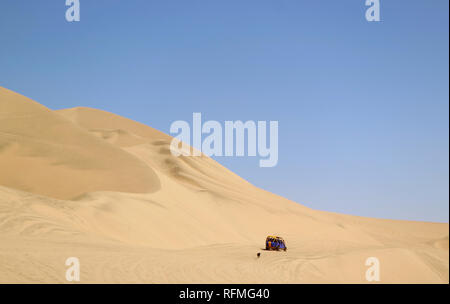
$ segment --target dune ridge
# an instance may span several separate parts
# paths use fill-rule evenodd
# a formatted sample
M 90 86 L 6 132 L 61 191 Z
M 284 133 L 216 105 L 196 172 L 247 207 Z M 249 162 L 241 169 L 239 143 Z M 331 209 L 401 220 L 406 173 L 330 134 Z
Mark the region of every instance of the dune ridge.
M 374 219 L 314 210 L 256 187 L 208 157 L 173 157 L 169 151 L 170 136 L 140 123 L 100 110 L 83 107 L 53 111 L 19 94 L 0 87 L 0 245 L 0 283 L 65 283 L 65 258 L 75 256 L 81 260 L 81 282 L 86 283 L 367 283 L 365 260 L 373 256 L 379 258 L 381 266 L 381 283 L 449 283 L 448 224 Z M 289 248 L 287 252 L 267 252 L 262 250 L 266 235 L 277 234 L 284 236 Z M 261 258 L 256 259 L 256 252 L 262 252 Z

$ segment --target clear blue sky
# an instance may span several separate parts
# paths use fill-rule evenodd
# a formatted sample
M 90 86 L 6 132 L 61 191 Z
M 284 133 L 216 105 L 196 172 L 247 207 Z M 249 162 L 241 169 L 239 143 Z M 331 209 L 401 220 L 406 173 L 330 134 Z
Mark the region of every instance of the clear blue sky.
M 368 23 L 364 18 L 364 0 L 339 1 L 325 0 L 81 0 L 81 23 L 68 23 L 65 19 L 65 0 L 1 0 L 0 5 L 0 85 L 28 96 L 53 109 L 81 106 L 100 108 L 140 121 L 168 133 L 172 120 L 192 120 L 192 112 L 202 112 L 205 119 L 219 120 L 279 120 L 279 162 L 276 168 L 258 168 L 258 158 L 218 158 L 220 162 L 256 185 L 316 209 L 375 217 L 448 222 L 449 204 L 449 18 L 448 0 L 381 0 L 381 23 Z

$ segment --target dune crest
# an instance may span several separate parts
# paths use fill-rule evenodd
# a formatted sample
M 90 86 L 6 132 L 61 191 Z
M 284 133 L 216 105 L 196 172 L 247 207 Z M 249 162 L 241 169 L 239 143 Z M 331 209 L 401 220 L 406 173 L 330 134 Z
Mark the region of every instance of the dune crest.
M 53 111 L 19 94 L 0 88 L 0 244 L 0 283 L 18 283 L 65 282 L 65 259 L 74 256 L 81 260 L 81 279 L 83 283 L 365 283 L 366 261 L 367 257 L 378 257 L 381 265 L 381 283 L 448 283 L 448 224 L 374 219 L 314 210 L 256 187 L 208 157 L 173 157 L 169 150 L 170 136 L 137 122 L 98 109 L 80 108 Z M 278 233 L 287 240 L 288 252 L 268 252 L 263 250 L 265 236 Z M 262 252 L 258 260 L 256 252 Z
M 0 168 L 0 185 L 57 198 L 69 199 L 84 193 L 93 191 L 110 190 L 128 192 L 152 192 L 159 188 L 159 180 L 151 169 L 135 157 L 80 128 L 69 120 L 39 104 L 14 92 L 0 88 Z

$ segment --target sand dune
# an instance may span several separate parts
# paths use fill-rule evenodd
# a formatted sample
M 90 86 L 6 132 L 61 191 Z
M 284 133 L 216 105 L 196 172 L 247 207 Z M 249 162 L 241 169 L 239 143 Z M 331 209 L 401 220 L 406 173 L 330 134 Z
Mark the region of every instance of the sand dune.
M 0 88 L 0 283 L 17 283 L 65 282 L 65 259 L 72 256 L 79 257 L 81 264 L 81 282 L 90 283 L 367 283 L 365 261 L 369 256 L 380 259 L 381 283 L 449 283 L 448 263 L 448 224 L 387 220 L 350 216 L 314 210 L 255 187 L 208 157 L 173 157 L 169 150 L 170 136 L 144 125 L 108 112 L 87 108 L 78 108 L 54 111 L 16 93 Z M 285 252 L 267 252 L 263 250 L 265 237 L 270 234 L 280 234 L 287 240 L 289 250 Z M 256 258 L 256 252 L 262 252 L 261 258 Z
M 31 100 L 13 92 L 0 88 L 0 168 L 0 184 L 8 187 L 59 198 L 69 199 L 86 192 L 100 190 L 112 190 L 132 192 L 151 192 L 160 188 L 159 182 L 153 170 L 128 153 L 98 138 L 59 115 Z

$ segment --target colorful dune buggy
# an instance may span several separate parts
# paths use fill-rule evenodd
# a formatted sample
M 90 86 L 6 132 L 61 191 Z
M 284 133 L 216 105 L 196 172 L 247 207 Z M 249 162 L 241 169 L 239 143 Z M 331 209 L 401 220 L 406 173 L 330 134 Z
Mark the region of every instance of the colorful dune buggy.
M 283 238 L 276 236 L 268 236 L 266 239 L 266 250 L 282 250 L 286 251 L 287 249 L 286 244 Z

